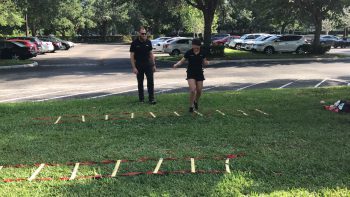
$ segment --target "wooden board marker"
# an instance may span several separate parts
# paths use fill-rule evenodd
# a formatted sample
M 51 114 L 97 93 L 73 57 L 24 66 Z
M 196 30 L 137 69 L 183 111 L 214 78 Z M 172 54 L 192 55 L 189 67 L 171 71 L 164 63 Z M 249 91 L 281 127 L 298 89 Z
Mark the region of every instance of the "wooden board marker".
M 200 113 L 196 111 L 194 111 L 196 114 L 202 117 L 203 117 L 203 114 Z
M 180 113 L 179 115 L 175 110 L 174 114 L 179 117 L 180 117 Z
M 155 114 L 151 112 L 149 112 L 152 117 L 155 118 L 156 118 Z
M 117 160 L 116 164 L 111 175 L 112 178 L 116 177 L 117 172 L 118 173 L 121 162 L 121 160 Z
M 237 111 L 242 113 L 244 116 L 248 116 L 248 114 L 241 110 L 237 110 Z
M 134 113 L 131 113 L 131 119 L 134 119 Z
M 60 121 L 62 117 L 60 115 L 54 124 L 58 124 Z
M 0 172 L 3 168 L 3 166 L 0 166 Z
M 225 114 L 219 110 L 217 110 L 215 111 L 224 116 L 225 116 Z
M 163 161 L 163 158 L 160 158 L 153 172 L 153 174 L 157 174 L 160 168 Z
M 68 179 L 70 180 L 74 180 L 76 178 L 80 163 L 76 163 L 71 175 L 72 176 Z
M 191 158 L 191 173 L 196 173 L 195 165 L 195 161 L 194 158 Z
M 255 111 L 256 111 L 263 114 L 268 116 L 269 114 L 258 109 L 255 109 Z
M 225 163 L 226 173 L 231 173 L 230 169 L 229 162 L 230 159 L 226 159 Z
M 82 118 L 82 122 L 85 123 L 86 119 L 85 121 L 85 116 L 83 114 Z
M 40 164 L 40 165 L 37 169 L 28 179 L 28 181 L 33 181 L 40 172 L 45 166 L 45 164 Z
M 109 119 L 109 115 L 105 115 L 105 120 L 108 121 Z

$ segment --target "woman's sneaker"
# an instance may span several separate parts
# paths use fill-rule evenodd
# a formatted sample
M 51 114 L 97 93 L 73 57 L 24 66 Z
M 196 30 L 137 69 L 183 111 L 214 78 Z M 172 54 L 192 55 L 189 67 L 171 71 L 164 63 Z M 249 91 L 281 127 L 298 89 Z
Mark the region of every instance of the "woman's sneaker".
M 194 107 L 197 111 L 199 109 L 198 104 L 199 103 L 195 101 L 194 103 Z

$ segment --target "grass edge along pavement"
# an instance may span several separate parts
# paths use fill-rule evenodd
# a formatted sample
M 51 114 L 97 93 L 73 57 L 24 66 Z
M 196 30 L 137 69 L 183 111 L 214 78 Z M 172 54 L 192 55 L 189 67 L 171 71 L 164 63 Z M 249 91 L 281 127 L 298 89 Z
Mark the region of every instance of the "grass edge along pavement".
M 8 59 L 10 60 L 4 59 L 0 59 L 0 67 L 7 66 L 22 65 L 35 63 L 34 62 L 33 60 L 14 60 Z
M 349 87 L 336 88 L 268 90 L 260 90 L 236 92 L 221 92 L 205 93 L 199 111 L 205 116 L 191 115 L 185 112 L 187 104 L 187 94 L 159 95 L 159 105 L 136 104 L 133 97 L 126 96 L 112 97 L 96 100 L 75 100 L 38 103 L 0 104 L 0 115 L 2 122 L 0 126 L 0 138 L 1 165 L 24 164 L 33 166 L 26 168 L 3 168 L 0 172 L 0 179 L 30 177 L 38 167 L 34 163 L 56 163 L 113 160 L 122 159 L 159 158 L 173 157 L 177 158 L 204 157 L 244 153 L 246 155 L 230 163 L 231 174 L 216 174 L 144 175 L 111 179 L 37 182 L 0 183 L 0 196 L 11 194 L 25 196 L 34 195 L 38 196 L 57 195 L 85 195 L 90 194 L 107 195 L 118 194 L 138 196 L 143 195 L 199 195 L 230 196 L 245 195 L 256 196 L 260 195 L 279 196 L 330 196 L 349 196 L 349 160 L 350 156 L 348 124 L 350 118 L 348 114 L 337 114 L 321 109 L 320 100 L 331 103 L 338 99 L 349 97 Z M 80 166 L 76 176 L 93 176 L 110 173 L 115 165 L 97 165 L 90 166 Z M 37 178 L 70 176 L 74 166 L 46 167 L 38 174 Z M 136 172 L 154 170 L 157 161 L 130 164 L 120 163 L 120 173 Z M 225 170 L 224 160 L 208 160 L 204 161 L 196 160 L 196 170 Z M 163 161 L 160 171 L 175 170 L 191 170 L 189 159 L 182 162 Z M 54 125 L 58 116 L 71 120 Z M 104 121 L 104 114 L 112 114 L 115 120 Z M 122 118 L 130 116 L 130 112 L 134 112 L 134 120 Z M 269 114 L 268 116 L 254 110 L 259 109 Z M 178 111 L 181 117 L 174 116 L 173 111 Z M 86 115 L 85 123 L 81 121 L 81 115 Z M 157 118 L 150 117 L 149 112 L 153 112 Z M 239 110 L 244 111 L 248 116 L 243 115 Z M 216 109 L 226 115 L 219 114 Z M 98 116 L 87 116 L 94 114 Z
M 337 58 L 345 58 L 350 57 L 350 56 L 343 55 L 339 54 L 329 54 L 319 55 L 305 54 L 301 55 L 299 54 L 285 53 L 279 54 L 267 55 L 263 53 L 253 53 L 249 51 L 236 50 L 232 49 L 227 49 L 226 47 L 225 52 L 225 56 L 221 58 L 210 58 L 210 60 L 254 60 L 275 59 L 277 60 L 282 59 L 297 59 L 318 58 L 330 58 L 328 59 Z M 159 61 L 166 61 L 175 62 L 180 60 L 183 56 L 184 55 L 179 55 L 181 56 L 163 56 L 157 57 L 158 62 Z

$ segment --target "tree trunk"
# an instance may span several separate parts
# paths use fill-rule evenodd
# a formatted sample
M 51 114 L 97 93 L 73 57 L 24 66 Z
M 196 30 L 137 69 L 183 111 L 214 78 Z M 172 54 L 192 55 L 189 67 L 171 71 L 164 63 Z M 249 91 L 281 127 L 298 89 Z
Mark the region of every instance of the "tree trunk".
M 210 12 L 210 10 L 203 10 L 204 20 L 205 23 L 204 28 L 204 45 L 207 47 L 209 47 L 211 44 L 212 25 L 214 17 L 214 12 Z
M 322 18 L 320 17 L 315 17 L 314 25 L 315 25 L 314 43 L 314 47 L 316 47 L 320 46 L 320 37 L 322 30 Z

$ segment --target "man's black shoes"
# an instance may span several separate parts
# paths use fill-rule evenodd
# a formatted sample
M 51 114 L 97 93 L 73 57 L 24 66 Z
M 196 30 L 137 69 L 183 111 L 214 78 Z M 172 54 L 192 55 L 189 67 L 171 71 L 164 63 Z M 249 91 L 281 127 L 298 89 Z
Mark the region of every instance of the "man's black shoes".
M 150 102 L 149 100 L 149 104 L 154 105 L 158 104 L 157 103 L 155 100 L 151 100 Z

